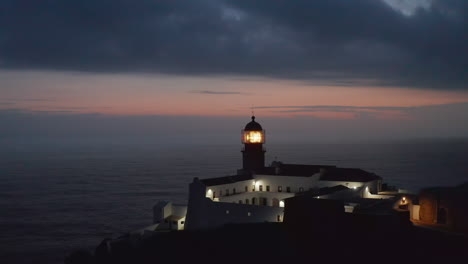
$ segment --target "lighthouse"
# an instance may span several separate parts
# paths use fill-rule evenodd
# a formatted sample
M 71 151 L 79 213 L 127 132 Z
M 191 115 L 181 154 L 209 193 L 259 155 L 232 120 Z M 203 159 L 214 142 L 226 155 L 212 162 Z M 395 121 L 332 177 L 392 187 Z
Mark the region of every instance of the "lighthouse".
M 247 123 L 245 127 L 242 131 L 242 142 L 243 146 L 242 150 L 243 160 L 243 165 L 242 170 L 245 172 L 251 172 L 257 170 L 263 169 L 265 166 L 265 154 L 266 150 L 264 149 L 265 137 L 265 132 L 260 124 L 255 121 L 255 116 L 252 116 L 251 122 Z

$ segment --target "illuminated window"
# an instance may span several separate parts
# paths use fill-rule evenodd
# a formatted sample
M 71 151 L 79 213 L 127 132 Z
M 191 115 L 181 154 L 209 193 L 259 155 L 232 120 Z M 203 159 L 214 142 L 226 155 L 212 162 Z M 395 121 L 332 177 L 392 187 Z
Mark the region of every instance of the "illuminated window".
M 259 185 L 259 191 L 263 191 L 263 185 Z
M 278 192 L 282 192 L 282 186 L 278 186 Z
M 270 186 L 266 186 L 266 191 L 269 192 L 270 190 Z
M 229 214 L 229 210 L 226 210 L 226 214 Z
M 247 215 L 250 216 L 251 216 L 251 212 L 248 212 Z

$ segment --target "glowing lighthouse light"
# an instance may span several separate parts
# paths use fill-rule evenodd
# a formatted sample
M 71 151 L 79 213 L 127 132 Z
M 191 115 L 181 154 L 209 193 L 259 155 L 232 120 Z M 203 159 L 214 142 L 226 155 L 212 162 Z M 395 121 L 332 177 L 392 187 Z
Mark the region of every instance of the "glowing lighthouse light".
M 245 131 L 244 134 L 244 142 L 247 143 L 262 143 L 264 142 L 263 137 L 263 135 L 261 131 Z

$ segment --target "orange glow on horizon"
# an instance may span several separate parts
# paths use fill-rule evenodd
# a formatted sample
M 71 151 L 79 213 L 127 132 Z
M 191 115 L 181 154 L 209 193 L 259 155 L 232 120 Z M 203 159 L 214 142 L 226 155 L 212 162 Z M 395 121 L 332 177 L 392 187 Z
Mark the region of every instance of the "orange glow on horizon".
M 363 87 L 347 87 L 327 85 L 317 85 L 296 81 L 287 81 L 267 79 L 237 79 L 226 77 L 190 77 L 155 75 L 95 74 L 78 74 L 58 72 L 38 72 L 18 71 L 14 72 L 0 71 L 0 78 L 5 79 L 13 85 L 2 87 L 1 101 L 6 101 L 1 108 L 6 109 L 24 109 L 32 111 L 47 111 L 61 113 L 73 113 L 77 114 L 96 113 L 111 115 L 153 115 L 176 116 L 248 116 L 253 105 L 257 115 L 264 117 L 283 117 L 310 116 L 322 119 L 354 119 L 362 115 L 369 115 L 378 119 L 412 119 L 407 113 L 399 110 L 359 109 L 352 110 L 327 108 L 321 109 L 301 109 L 300 106 L 409 107 L 468 102 L 468 92 L 458 91 L 442 91 L 369 86 Z M 294 108 L 281 108 L 285 106 Z M 260 108 L 264 106 L 271 108 Z

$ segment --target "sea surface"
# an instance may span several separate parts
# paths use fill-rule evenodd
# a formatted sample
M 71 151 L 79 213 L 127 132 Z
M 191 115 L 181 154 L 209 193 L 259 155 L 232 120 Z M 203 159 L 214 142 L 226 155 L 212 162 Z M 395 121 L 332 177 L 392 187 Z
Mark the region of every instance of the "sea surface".
M 17 140 L 0 140 L 0 263 L 62 263 L 66 255 L 77 249 L 93 250 L 104 238 L 116 236 L 152 224 L 152 207 L 158 200 L 170 200 L 181 203 L 186 202 L 189 184 L 194 177 L 207 178 L 233 174 L 241 165 L 241 144 L 181 144 L 171 145 L 151 142 L 103 139 L 61 140 Z M 468 140 L 420 140 L 388 143 L 318 144 L 286 144 L 267 144 L 267 161 L 279 160 L 288 163 L 319 164 L 361 168 L 375 173 L 383 177 L 385 182 L 416 193 L 422 187 L 456 185 L 468 180 Z

